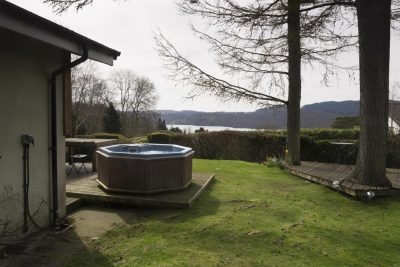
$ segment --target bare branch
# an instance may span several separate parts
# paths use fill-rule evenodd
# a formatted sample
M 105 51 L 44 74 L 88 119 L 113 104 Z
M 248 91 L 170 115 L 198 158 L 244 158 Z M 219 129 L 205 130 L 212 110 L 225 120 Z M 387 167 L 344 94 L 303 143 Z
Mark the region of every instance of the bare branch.
M 93 3 L 93 0 L 44 0 L 42 1 L 52 7 L 53 11 L 58 14 L 60 14 L 66 12 L 69 8 L 74 7 L 76 11 L 78 11 L 84 7 Z
M 209 33 L 192 26 L 194 34 L 209 44 L 212 52 L 215 57 L 215 61 L 223 72 L 230 77 L 241 80 L 241 85 L 232 83 L 225 79 L 218 78 L 202 69 L 180 54 L 170 42 L 161 34 L 155 38 L 159 54 L 170 71 L 170 77 L 178 83 L 191 85 L 195 88 L 190 91 L 189 97 L 194 97 L 202 93 L 208 93 L 226 100 L 238 100 L 245 99 L 251 102 L 269 101 L 276 102 L 286 102 L 285 97 L 287 90 L 288 63 L 287 22 L 287 1 L 279 0 L 254 1 L 242 6 L 239 1 L 227 0 L 210 0 L 198 1 L 195 5 L 183 0 L 177 4 L 181 12 L 186 15 L 196 15 L 206 20 Z M 344 17 L 342 13 L 342 7 L 349 7 L 353 10 L 354 0 L 336 0 L 322 1 L 302 5 L 301 14 L 301 48 L 302 62 L 310 65 L 319 64 L 326 70 L 321 79 L 326 80 L 328 76 L 333 74 L 333 68 L 340 68 L 352 71 L 352 67 L 339 66 L 334 60 L 339 53 L 348 51 L 356 47 L 357 41 L 356 28 L 354 24 L 352 10 Z
M 140 77 L 130 70 L 125 69 L 115 70 L 111 73 L 110 80 L 110 89 L 118 98 L 118 102 L 121 114 L 123 135 L 127 134 L 128 122 L 128 114 L 132 114 L 131 126 L 133 131 L 134 131 L 140 114 L 153 108 L 157 101 L 157 97 L 155 93 L 155 86 L 148 78 Z
M 238 101 L 244 99 L 250 102 L 258 102 L 262 101 L 264 105 L 266 101 L 281 104 L 286 104 L 286 100 L 271 95 L 266 93 L 260 92 L 255 88 L 248 89 L 238 85 L 235 85 L 208 73 L 193 64 L 179 53 L 171 43 L 160 33 L 155 38 L 158 53 L 163 60 L 166 67 L 173 73 L 171 76 L 175 81 L 182 83 L 187 83 L 193 85 L 194 89 L 190 93 L 190 97 L 194 97 L 201 93 L 205 92 L 216 96 L 222 99 Z

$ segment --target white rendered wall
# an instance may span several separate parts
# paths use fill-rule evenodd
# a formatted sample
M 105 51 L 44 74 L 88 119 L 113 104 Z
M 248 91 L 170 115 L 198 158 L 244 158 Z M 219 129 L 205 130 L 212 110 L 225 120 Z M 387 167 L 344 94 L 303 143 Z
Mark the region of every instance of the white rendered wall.
M 23 218 L 23 193 L 22 189 L 23 179 L 23 166 L 21 138 L 21 134 L 32 134 L 35 139 L 35 145 L 30 148 L 30 189 L 29 193 L 30 213 L 35 214 L 35 220 L 42 226 L 47 226 L 50 222 L 49 212 L 51 204 L 51 172 L 50 149 L 50 117 L 49 78 L 52 71 L 62 66 L 63 54 L 61 50 L 34 40 L 0 28 L 1 41 L 0 46 L 0 158 L 0 238 L 2 238 L 2 223 L 10 222 L 8 230 L 17 232 L 10 234 L 14 237 L 20 237 Z M 58 81 L 58 121 L 59 203 L 61 216 L 65 216 L 65 141 L 63 136 L 62 105 L 62 86 L 61 77 Z M 36 230 L 33 225 L 29 224 L 30 231 Z

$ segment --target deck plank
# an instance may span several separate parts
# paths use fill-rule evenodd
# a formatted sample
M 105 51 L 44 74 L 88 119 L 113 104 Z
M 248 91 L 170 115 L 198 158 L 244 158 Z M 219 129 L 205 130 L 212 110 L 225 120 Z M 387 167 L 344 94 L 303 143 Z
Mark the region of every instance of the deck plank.
M 147 195 L 110 192 L 105 191 L 100 187 L 96 181 L 97 177 L 96 174 L 86 178 L 68 182 L 66 191 L 67 197 L 73 197 L 82 199 L 84 201 L 90 201 L 119 204 L 138 207 L 148 207 L 171 208 L 187 208 L 193 205 L 194 202 L 200 195 L 215 177 L 215 174 L 193 173 L 191 185 L 184 190 Z
M 324 185 L 330 188 L 337 190 L 355 197 L 366 197 L 368 191 L 374 191 L 376 195 L 383 196 L 387 195 L 400 194 L 400 171 L 397 169 L 387 169 L 387 177 L 392 183 L 392 187 L 374 187 L 357 184 L 343 179 L 349 176 L 354 167 L 355 166 L 349 165 L 314 162 L 304 162 L 299 166 L 286 166 L 286 170 L 292 174 L 301 178 Z M 339 187 L 334 187 L 334 181 L 338 181 L 340 183 Z

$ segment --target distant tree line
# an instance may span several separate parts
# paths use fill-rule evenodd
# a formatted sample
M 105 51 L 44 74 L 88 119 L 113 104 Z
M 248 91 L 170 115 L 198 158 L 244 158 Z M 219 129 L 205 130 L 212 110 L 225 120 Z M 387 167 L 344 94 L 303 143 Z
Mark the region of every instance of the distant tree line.
M 95 65 L 91 60 L 86 63 L 79 65 L 72 70 L 71 80 L 72 84 L 73 116 L 72 118 L 74 135 L 79 135 L 88 134 L 96 132 L 119 133 L 128 136 L 134 136 L 143 134 L 160 129 L 166 129 L 165 122 L 160 121 L 160 115 L 151 111 L 154 107 L 157 101 L 157 97 L 154 84 L 148 78 L 137 75 L 129 70 L 117 70 L 113 71 L 108 79 L 102 78 Z
M 351 129 L 355 128 L 360 127 L 360 117 L 358 116 L 345 116 L 341 117 L 337 117 L 333 122 L 331 127 L 335 129 Z

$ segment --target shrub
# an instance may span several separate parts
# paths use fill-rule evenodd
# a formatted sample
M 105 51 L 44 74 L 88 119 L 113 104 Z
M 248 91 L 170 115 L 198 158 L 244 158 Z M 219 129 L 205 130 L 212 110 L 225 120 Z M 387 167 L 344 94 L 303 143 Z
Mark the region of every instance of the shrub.
M 171 127 L 169 130 L 169 131 L 177 133 L 182 133 L 183 131 L 178 127 Z
M 386 166 L 393 168 L 400 168 L 400 138 L 396 137 L 394 137 L 388 139 L 388 151 L 386 161 Z
M 148 141 L 148 140 L 147 136 L 136 136 L 138 137 L 133 137 L 126 139 L 126 143 L 136 144 L 141 143 L 147 143 Z
M 170 138 L 172 144 L 176 144 L 188 147 L 193 147 L 194 135 L 190 134 L 171 134 L 170 136 L 171 140 Z
M 309 136 L 315 140 L 358 140 L 359 138 L 359 129 L 332 129 L 326 128 L 328 129 L 302 129 L 301 132 L 304 136 L 305 135 Z
M 301 148 L 301 160 L 306 161 L 315 161 L 329 163 L 351 164 L 355 164 L 358 148 L 357 142 L 352 145 L 342 145 L 334 144 L 330 141 L 326 140 L 317 140 L 309 143 Z
M 359 138 L 359 129 L 340 129 L 324 128 L 320 128 L 318 129 L 301 129 L 301 134 L 307 136 L 308 136 L 315 140 L 358 140 Z M 288 131 L 284 130 L 267 130 L 264 132 L 268 134 L 281 135 L 286 136 Z
M 323 140 L 317 140 L 310 143 L 305 146 L 301 148 L 301 160 L 306 161 L 315 161 L 329 163 L 351 164 L 355 164 L 356 162 L 358 150 L 359 145 L 357 140 L 353 145 L 340 145 L 332 144 L 331 141 Z M 400 138 L 388 138 L 388 148 L 386 162 L 386 166 L 389 168 L 400 168 Z
M 286 146 L 286 136 L 282 134 L 271 134 L 271 132 L 250 132 L 223 131 L 219 132 L 206 132 L 187 134 L 174 133 L 169 135 L 170 143 L 193 148 L 195 152 L 195 157 L 205 159 L 214 159 L 241 160 L 253 162 L 264 162 L 266 158 L 272 157 L 279 158 L 284 158 Z M 301 160 L 306 161 L 313 161 L 330 163 L 355 164 L 358 150 L 358 141 L 345 138 L 341 141 L 349 140 L 355 145 L 340 145 L 332 144 L 332 140 L 316 140 L 309 136 L 305 135 L 301 135 Z M 388 144 L 387 167 L 400 168 L 400 138 L 393 138 L 388 139 Z M 312 130 L 308 132 L 319 138 L 326 137 L 352 137 L 358 131 L 350 130 L 335 130 L 333 135 L 330 131 Z
M 345 116 L 341 117 L 336 117 L 331 126 L 332 128 L 341 129 L 352 129 L 360 126 L 360 116 Z
M 266 156 L 270 156 L 283 157 L 284 154 L 286 138 L 283 136 L 279 136 L 269 135 L 262 132 L 246 132 L 224 131 L 218 132 L 205 132 L 190 134 L 175 134 L 171 135 L 171 143 L 191 147 L 196 153 L 196 158 L 213 159 L 219 159 L 242 160 L 256 162 L 261 162 L 265 161 Z
M 272 156 L 274 157 L 267 157 L 265 162 L 261 163 L 264 165 L 268 167 L 278 167 L 282 169 L 284 168 L 284 166 L 283 159 L 281 158 L 276 157 Z
M 163 133 L 152 133 L 147 136 L 147 139 L 149 143 L 169 144 L 171 143 L 171 136 L 169 134 Z

